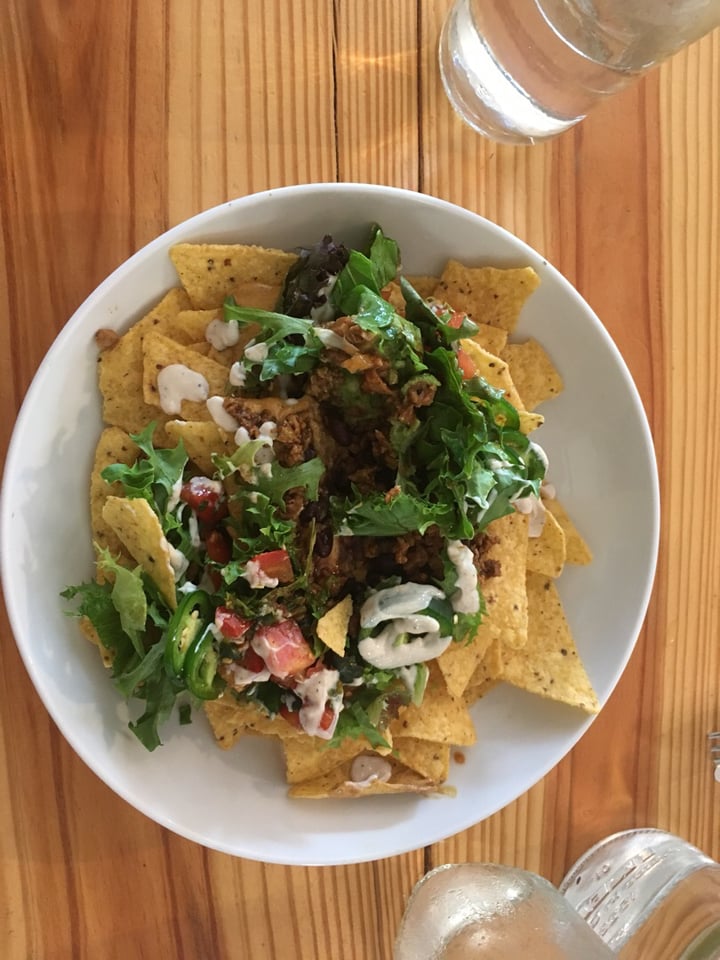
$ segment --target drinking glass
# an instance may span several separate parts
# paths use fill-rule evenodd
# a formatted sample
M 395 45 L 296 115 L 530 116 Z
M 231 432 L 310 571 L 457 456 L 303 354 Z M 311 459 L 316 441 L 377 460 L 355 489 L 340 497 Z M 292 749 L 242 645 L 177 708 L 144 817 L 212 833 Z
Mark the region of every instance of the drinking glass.
M 587 851 L 573 866 L 560 886 L 560 890 L 583 919 L 622 960 L 642 960 L 649 957 L 659 960 L 715 960 L 720 957 L 720 866 L 686 841 L 660 830 L 634 829 L 610 836 Z
M 419 881 L 410 896 L 395 943 L 394 960 L 480 960 L 487 957 L 496 960 L 517 960 L 523 956 L 532 960 L 612 960 L 614 954 L 572 908 L 568 901 L 549 882 L 534 874 L 520 869 L 492 864 L 451 864 L 436 868 Z
M 613 960 L 720 960 L 720 865 L 682 839 L 657 829 L 638 829 L 612 835 L 591 848 L 573 866 L 558 889 L 538 875 L 513 867 L 485 863 L 446 865 L 434 869 L 418 882 L 411 894 L 395 941 L 394 960 L 519 960 Z
M 451 104 L 468 125 L 494 139 L 517 144 L 530 144 L 559 134 L 579 122 L 598 101 L 619 90 L 658 63 L 720 24 L 720 0 L 455 0 L 446 20 L 440 38 L 439 54 L 442 79 Z

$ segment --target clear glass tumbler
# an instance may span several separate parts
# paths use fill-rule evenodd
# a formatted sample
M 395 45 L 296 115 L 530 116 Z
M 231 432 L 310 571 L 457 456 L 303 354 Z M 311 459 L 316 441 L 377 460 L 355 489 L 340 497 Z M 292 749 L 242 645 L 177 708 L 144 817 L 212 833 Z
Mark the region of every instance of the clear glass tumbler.
M 437 867 L 417 883 L 409 899 L 396 940 L 393 960 L 480 960 L 485 957 L 498 960 L 612 960 L 614 954 L 572 908 L 568 901 L 549 882 L 534 874 L 516 868 L 491 864 L 460 864 Z
M 560 886 L 560 890 L 582 918 L 622 960 L 717 960 L 720 956 L 720 865 L 680 838 L 660 830 L 634 829 L 608 837 L 586 852 L 573 866 Z
M 630 81 L 720 24 L 720 0 L 455 0 L 441 33 L 439 53 L 441 73 L 448 99 L 462 118 L 474 129 L 497 140 L 518 144 L 530 144 L 559 134 L 581 120 L 598 101 L 626 86 Z

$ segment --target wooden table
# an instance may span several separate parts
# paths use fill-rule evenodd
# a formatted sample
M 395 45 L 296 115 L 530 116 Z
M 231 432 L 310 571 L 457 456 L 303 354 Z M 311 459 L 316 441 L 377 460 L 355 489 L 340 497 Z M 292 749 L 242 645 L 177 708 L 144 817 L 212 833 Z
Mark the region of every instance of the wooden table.
M 584 124 L 547 145 L 513 149 L 484 140 L 462 126 L 444 99 L 434 49 L 448 0 L 102 0 L 6 0 L 0 6 L 0 428 L 4 452 L 21 399 L 48 346 L 76 307 L 111 270 L 158 233 L 212 204 L 271 186 L 322 180 L 370 181 L 412 188 L 454 201 L 497 221 L 541 251 L 573 282 L 602 318 L 632 370 L 652 425 L 659 460 L 663 513 L 659 568 L 649 615 L 630 665 L 602 715 L 572 753 L 536 787 L 488 821 L 434 847 L 375 863 L 314 869 L 267 866 L 207 851 L 162 829 L 117 798 L 73 753 L 37 702 L 5 622 L 0 650 L 0 904 L 0 955 L 7 960 L 291 958 L 387 958 L 408 891 L 426 869 L 442 862 L 486 859 L 528 867 L 557 882 L 580 851 L 607 833 L 641 824 L 674 830 L 720 859 L 720 788 L 712 779 L 704 735 L 719 726 L 720 476 L 720 35 L 716 32 L 601 108 Z

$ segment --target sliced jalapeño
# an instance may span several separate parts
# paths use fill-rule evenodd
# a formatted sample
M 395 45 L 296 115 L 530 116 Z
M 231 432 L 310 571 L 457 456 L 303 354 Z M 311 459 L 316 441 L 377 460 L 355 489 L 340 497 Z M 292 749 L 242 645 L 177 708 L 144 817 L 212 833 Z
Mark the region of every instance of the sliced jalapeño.
M 166 666 L 170 675 L 177 679 L 182 678 L 187 654 L 194 642 L 205 633 L 207 627 L 212 622 L 214 611 L 210 597 L 204 590 L 196 590 L 184 597 L 170 620 L 164 654 Z
M 188 650 L 185 658 L 184 671 L 184 677 L 188 690 L 196 697 L 203 700 L 217 699 L 225 684 L 217 674 L 219 656 L 213 642 L 213 636 L 210 630 L 206 629 L 204 633 L 196 638 Z

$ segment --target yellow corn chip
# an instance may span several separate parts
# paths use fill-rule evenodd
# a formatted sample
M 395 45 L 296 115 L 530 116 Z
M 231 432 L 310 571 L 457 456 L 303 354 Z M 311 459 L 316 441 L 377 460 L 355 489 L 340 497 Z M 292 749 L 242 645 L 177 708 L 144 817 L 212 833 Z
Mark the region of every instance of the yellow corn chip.
M 468 355 L 475 365 L 478 375 L 482 377 L 492 386 L 503 391 L 506 400 L 518 410 L 521 431 L 526 434 L 530 433 L 544 422 L 542 415 L 528 412 L 524 407 L 524 403 L 513 382 L 506 362 L 480 346 L 476 339 L 462 339 L 460 342 L 463 350 Z
M 527 566 L 528 571 L 556 578 L 561 574 L 564 566 L 566 549 L 565 544 L 565 535 L 561 526 L 553 514 L 546 510 L 542 532 L 539 537 L 530 537 L 528 543 Z M 542 502 L 547 506 L 547 501 Z
M 227 296 L 235 296 L 238 303 L 248 299 L 248 287 L 260 284 L 272 288 L 272 294 L 267 293 L 265 303 L 274 306 L 287 272 L 297 259 L 295 254 L 257 246 L 214 244 L 179 244 L 170 249 L 170 257 L 194 308 L 203 310 L 221 307 Z
M 102 642 L 93 625 L 87 617 L 84 616 L 79 619 L 79 627 L 84 636 L 94 645 L 98 648 L 102 661 L 107 668 L 111 667 L 113 662 L 114 657 L 113 652 L 107 649 Z
M 413 276 L 408 276 L 407 280 L 419 295 L 422 299 L 428 299 L 432 296 L 440 281 L 437 277 L 422 275 L 417 275 Z
M 495 639 L 488 647 L 483 657 L 479 662 L 467 689 L 478 688 L 490 689 L 501 677 L 503 666 L 503 644 L 499 639 Z
M 176 607 L 175 577 L 171 559 L 171 548 L 163 533 L 159 519 L 145 499 L 128 499 L 111 496 L 106 500 L 102 513 L 103 518 L 117 535 L 130 554 L 154 582 L 172 610 Z
M 390 723 L 390 729 L 393 739 L 410 737 L 441 743 L 447 743 L 461 746 L 470 745 L 476 742 L 476 734 L 469 714 L 462 699 L 452 696 L 448 691 L 441 673 L 437 667 L 431 662 L 428 682 L 422 704 L 419 708 L 413 704 L 400 708 L 398 717 Z
M 352 615 L 353 605 L 351 596 L 347 596 L 337 604 L 326 612 L 317 622 L 317 635 L 324 644 L 340 656 L 344 656 L 347 637 L 347 631 L 349 622 Z
M 534 338 L 521 343 L 510 343 L 505 346 L 500 355 L 508 363 L 513 381 L 528 410 L 534 410 L 536 406 L 562 392 L 563 382 L 561 377 L 544 348 Z
M 409 737 L 401 737 L 393 742 L 393 754 L 400 763 L 436 783 L 441 783 L 447 779 L 449 768 L 450 748 L 449 744 L 436 743 Z
M 108 484 L 101 476 L 102 469 L 114 463 L 133 464 L 137 458 L 138 449 L 126 432 L 117 427 L 109 427 L 104 430 L 97 445 L 90 483 L 90 499 L 92 534 L 93 542 L 99 547 L 108 549 L 114 558 L 128 558 L 127 554 L 120 539 L 112 528 L 104 519 L 102 513 L 107 496 L 123 494 L 122 487 L 120 483 Z M 102 580 L 102 574 L 98 570 L 98 579 Z
M 303 733 L 278 715 L 272 718 L 254 703 L 236 700 L 230 693 L 225 693 L 218 700 L 204 701 L 203 706 L 217 744 L 223 749 L 229 749 L 244 735 L 274 736 L 280 739 L 303 738 Z
M 179 343 L 185 345 L 206 341 L 206 329 L 213 320 L 222 318 L 222 309 L 200 310 L 188 310 L 180 310 L 176 315 L 169 318 L 156 330 Z
M 355 739 L 347 738 L 336 747 L 330 748 L 327 741 L 304 734 L 299 737 L 284 740 L 283 747 L 285 757 L 287 782 L 292 784 L 314 779 L 325 774 L 371 748 L 367 740 L 360 738 Z
M 482 323 L 478 323 L 478 332 L 468 339 L 476 343 L 482 348 L 491 354 L 500 357 L 501 353 L 505 347 L 507 342 L 507 332 L 501 328 Z
M 159 407 L 160 403 L 157 381 L 159 372 L 166 367 L 177 364 L 186 366 L 194 372 L 204 378 L 208 386 L 208 397 L 224 395 L 227 382 L 228 372 L 226 368 L 186 346 L 179 344 L 162 334 L 150 333 L 144 338 L 143 345 L 144 372 L 143 381 L 143 393 L 145 401 L 148 405 Z M 181 406 L 183 420 L 211 420 L 205 401 L 191 401 L 183 400 Z
M 518 513 L 512 513 L 493 522 L 488 529 L 488 534 L 499 541 L 497 545 L 490 548 L 489 556 L 499 561 L 501 574 L 488 580 L 483 589 L 486 608 L 486 618 L 484 624 L 491 637 L 513 647 L 523 646 L 527 636 L 527 600 L 525 584 L 525 572 L 527 568 L 528 522 L 526 517 Z
M 577 565 L 588 565 L 592 560 L 592 552 L 562 505 L 557 499 L 548 499 L 543 501 L 546 508 L 560 525 L 565 535 L 566 563 Z
M 148 314 L 138 321 L 111 347 L 100 352 L 98 367 L 99 385 L 103 398 L 103 418 L 106 424 L 120 427 L 129 433 L 138 433 L 153 419 L 159 424 L 154 439 L 155 445 L 166 445 L 162 426 L 167 416 L 153 407 L 148 407 L 143 397 L 143 361 L 142 342 L 146 334 L 163 326 L 171 318 L 191 306 L 184 290 L 177 288 L 170 291 Z
M 528 642 L 525 648 L 506 655 L 502 670 L 502 678 L 513 685 L 533 693 L 577 707 L 589 713 L 598 713 L 599 704 L 590 680 L 579 656 L 568 626 L 558 592 L 552 579 L 538 574 L 529 573 L 527 579 L 528 605 Z
M 451 260 L 446 266 L 439 283 L 434 292 L 434 296 L 451 304 L 454 309 L 465 312 L 476 322 L 500 327 L 510 332 L 514 330 L 522 308 L 527 298 L 539 285 L 539 278 L 532 268 L 500 269 L 493 267 L 470 268 Z
M 436 790 L 438 785 L 412 770 L 410 770 L 391 757 L 386 760 L 391 765 L 391 776 L 388 782 L 376 780 L 365 786 L 359 786 L 350 780 L 353 760 L 349 760 L 325 774 L 292 786 L 288 792 L 289 796 L 294 798 L 319 799 L 330 797 L 341 797 L 356 798 L 376 795 L 406 793 L 427 793 Z
M 468 686 L 463 695 L 464 701 L 469 708 L 498 684 L 498 680 L 494 678 L 487 678 L 479 683 Z
M 237 448 L 232 435 L 222 430 L 212 421 L 193 421 L 171 420 L 166 423 L 166 431 L 168 436 L 175 444 L 182 439 L 189 459 L 197 466 L 204 475 L 211 477 L 215 469 L 211 456 L 213 452 L 223 456 L 231 456 Z

